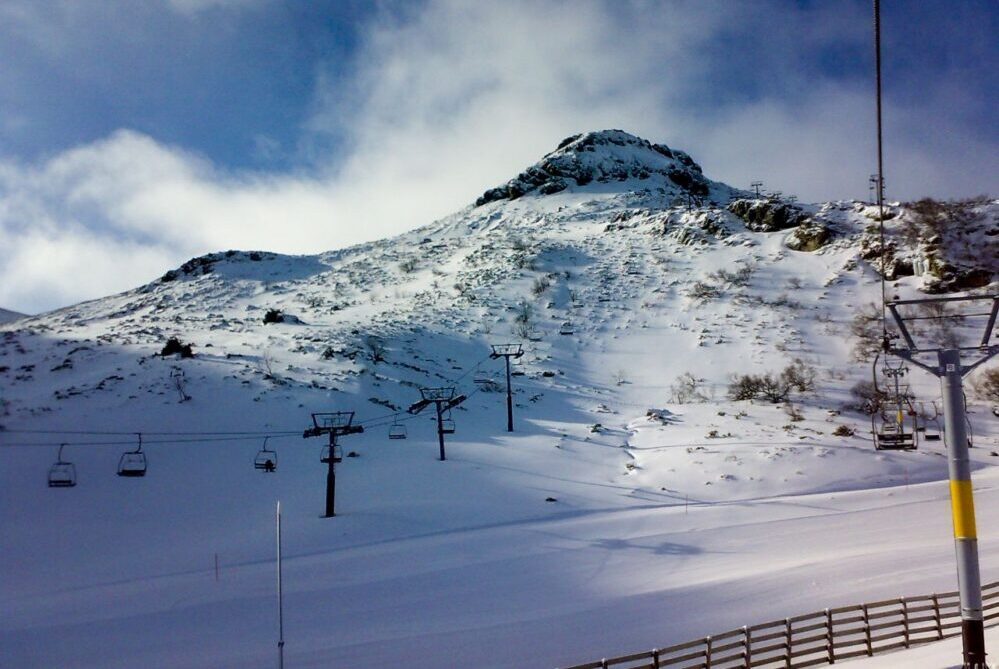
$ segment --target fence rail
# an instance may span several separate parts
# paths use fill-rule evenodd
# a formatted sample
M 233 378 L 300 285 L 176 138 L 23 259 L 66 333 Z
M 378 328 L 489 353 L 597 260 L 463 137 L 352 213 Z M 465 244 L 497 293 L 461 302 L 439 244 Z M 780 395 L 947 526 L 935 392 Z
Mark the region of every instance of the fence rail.
M 920 596 L 906 597 L 830 609 L 741 628 L 664 648 L 575 665 L 565 669 L 753 669 L 760 668 L 801 669 L 913 646 L 958 635 L 961 627 L 959 596 L 957 591 Z M 999 581 L 982 586 L 983 610 L 986 625 L 995 624 L 999 616 Z

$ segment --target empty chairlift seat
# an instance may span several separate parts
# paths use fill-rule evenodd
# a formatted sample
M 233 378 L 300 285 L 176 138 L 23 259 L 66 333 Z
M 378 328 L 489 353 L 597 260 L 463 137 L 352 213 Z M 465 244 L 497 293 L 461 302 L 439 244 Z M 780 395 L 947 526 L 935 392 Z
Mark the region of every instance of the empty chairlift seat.
M 72 487 L 76 485 L 76 475 L 75 466 L 71 463 L 62 459 L 62 451 L 66 444 L 60 444 L 57 460 L 50 468 L 48 474 L 48 487 Z
M 332 459 L 334 463 L 342 462 L 343 457 L 342 454 L 342 450 L 340 446 L 334 446 L 332 449 Z M 321 450 L 320 461 L 323 463 L 329 463 L 330 461 L 331 447 L 328 445 Z
M 407 439 L 407 430 L 405 425 L 400 424 L 396 423 L 391 426 L 389 432 L 389 439 L 396 440 Z
M 126 451 L 120 458 L 117 472 L 118 476 L 127 477 L 144 477 L 147 470 L 147 463 L 146 456 L 142 451 L 142 439 L 140 433 L 138 447 L 133 451 Z

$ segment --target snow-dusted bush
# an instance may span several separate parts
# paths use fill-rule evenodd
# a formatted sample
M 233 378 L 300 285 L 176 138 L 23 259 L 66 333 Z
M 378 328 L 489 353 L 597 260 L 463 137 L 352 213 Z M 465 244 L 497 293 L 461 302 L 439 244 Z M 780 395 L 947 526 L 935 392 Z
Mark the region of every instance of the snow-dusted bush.
M 384 341 L 380 338 L 374 335 L 370 335 L 364 338 L 364 345 L 372 361 L 376 363 L 384 361 L 387 351 Z
M 886 398 L 884 391 L 879 390 L 872 381 L 862 380 L 857 383 L 851 388 L 850 393 L 853 401 L 847 407 L 860 412 L 869 415 L 879 412 Z
M 194 356 L 191 344 L 183 344 L 177 337 L 171 337 L 166 343 L 160 353 L 161 356 L 165 356 L 178 354 L 182 358 L 191 358 Z
M 551 283 L 547 276 L 543 276 L 535 279 L 532 285 L 531 292 L 535 297 L 539 297 L 550 287 Z
M 691 286 L 687 294 L 689 298 L 697 302 L 706 302 L 717 298 L 722 295 L 722 290 L 718 286 L 702 281 L 696 281 Z
M 855 340 L 851 353 L 851 357 L 855 361 L 862 362 L 872 360 L 882 348 L 882 326 L 881 321 L 882 315 L 880 309 L 873 303 L 869 303 L 856 314 L 850 324 L 850 331 Z
M 283 322 L 283 313 L 279 310 L 271 308 L 267 310 L 263 318 L 263 323 L 266 324 L 279 323 Z
M 674 382 L 670 387 L 671 397 L 671 403 L 682 404 L 706 401 L 707 397 L 702 390 L 703 379 L 699 379 L 689 372 L 685 372 L 677 377 Z
M 816 370 L 799 359 L 795 359 L 793 363 L 779 373 L 766 372 L 761 375 L 733 375 L 728 388 L 728 397 L 735 401 L 761 399 L 776 403 L 788 401 L 794 392 L 811 392 L 815 387 Z
M 999 368 L 992 368 L 984 370 L 978 374 L 972 382 L 972 387 L 976 395 L 981 399 L 985 401 L 999 403 Z

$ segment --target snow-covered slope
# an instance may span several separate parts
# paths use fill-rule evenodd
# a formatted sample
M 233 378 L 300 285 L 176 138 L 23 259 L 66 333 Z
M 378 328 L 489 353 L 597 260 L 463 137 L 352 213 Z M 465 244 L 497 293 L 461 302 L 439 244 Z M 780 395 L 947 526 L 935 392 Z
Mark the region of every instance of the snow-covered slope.
M 850 325 L 858 310 L 880 298 L 877 211 L 860 201 L 805 205 L 760 198 L 708 179 L 687 154 L 613 130 L 572 137 L 541 161 L 457 214 L 396 238 L 313 256 L 231 251 L 198 258 L 137 289 L 1 327 L 0 501 L 5 548 L 0 554 L 0 592 L 12 606 L 0 625 L 0 664 L 7 666 L 264 666 L 274 648 L 271 564 L 273 501 L 285 507 L 288 651 L 297 666 L 546 666 L 658 645 L 794 612 L 953 585 L 938 565 L 949 556 L 942 445 L 931 441 L 915 453 L 874 453 L 869 441 L 870 419 L 849 409 L 851 386 L 869 376 L 869 365 L 852 362 Z M 892 295 L 986 285 L 996 279 L 997 200 L 941 208 L 891 206 L 885 227 Z M 301 439 L 313 411 L 353 410 L 366 431 L 343 442 L 358 455 L 339 466 L 337 519 L 321 520 L 325 474 L 315 441 Z M 789 404 L 727 400 L 731 375 L 779 371 L 796 362 L 815 382 Z M 445 386 L 470 396 L 453 414 L 457 427 L 441 464 L 431 416 L 399 413 L 420 398 L 419 388 Z M 488 345 L 521 341 L 527 354 L 515 363 L 516 432 L 507 434 L 502 369 Z M 44 475 L 61 441 L 79 476 L 75 489 L 47 489 Z M 141 432 L 150 474 L 132 481 L 113 476 L 118 456 L 137 442 Z M 267 434 L 280 459 L 276 475 L 254 471 L 251 460 Z M 974 432 L 980 445 L 996 444 L 996 420 L 972 403 Z M 918 407 L 931 416 L 938 390 L 929 378 L 911 373 Z M 191 346 L 193 357 L 160 354 L 171 337 Z M 408 427 L 407 441 L 387 439 L 393 421 Z M 877 544 L 896 525 L 912 536 Z M 991 464 L 987 449 L 975 449 L 979 465 Z

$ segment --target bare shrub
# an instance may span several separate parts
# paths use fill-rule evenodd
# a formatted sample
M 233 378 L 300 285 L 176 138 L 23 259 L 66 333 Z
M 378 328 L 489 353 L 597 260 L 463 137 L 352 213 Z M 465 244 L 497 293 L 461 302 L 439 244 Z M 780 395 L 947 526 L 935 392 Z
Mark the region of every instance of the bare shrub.
M 862 380 L 855 384 L 850 390 L 852 402 L 846 407 L 868 415 L 872 415 L 880 411 L 886 398 L 886 393 L 878 389 L 872 381 Z
M 809 365 L 799 358 L 795 358 L 793 363 L 784 369 L 781 374 L 782 379 L 787 382 L 792 389 L 799 392 L 812 392 L 815 388 L 815 381 L 817 374 L 815 368 Z
M 364 338 L 364 345 L 372 361 L 376 363 L 384 361 L 386 353 L 386 347 L 384 341 L 380 338 L 374 335 L 370 335 Z
M 882 315 L 880 309 L 873 303 L 869 303 L 856 314 L 850 324 L 850 331 L 855 340 L 851 355 L 854 361 L 861 362 L 873 360 L 882 347 L 882 340 L 883 332 L 881 319 Z
M 531 292 L 535 297 L 539 297 L 550 287 L 551 283 L 547 276 L 543 276 L 535 279 L 532 285 Z
M 690 299 L 699 302 L 706 302 L 718 298 L 724 293 L 718 286 L 702 281 L 696 281 L 691 286 L 687 294 Z
M 985 401 L 999 403 L 999 368 L 990 368 L 982 371 L 976 375 L 971 384 L 976 396 Z
M 684 404 L 694 402 L 703 402 L 707 400 L 707 397 L 702 390 L 703 379 L 699 379 L 689 372 L 685 372 L 678 376 L 670 387 L 671 397 L 671 402 L 679 404 Z
M 534 309 L 532 305 L 525 300 L 522 300 L 515 309 L 515 322 L 519 325 L 529 325 L 534 315 Z
M 730 399 L 738 401 L 755 399 L 759 395 L 762 383 L 761 378 L 757 376 L 748 374 L 742 375 L 734 375 L 728 387 L 728 395 Z
M 783 377 L 783 375 L 775 375 L 769 372 L 760 377 L 760 389 L 759 396 L 773 403 L 778 403 L 787 401 L 790 395 L 792 389 L 790 384 Z

